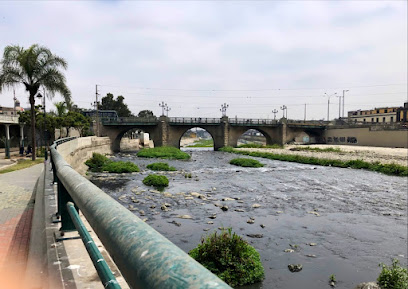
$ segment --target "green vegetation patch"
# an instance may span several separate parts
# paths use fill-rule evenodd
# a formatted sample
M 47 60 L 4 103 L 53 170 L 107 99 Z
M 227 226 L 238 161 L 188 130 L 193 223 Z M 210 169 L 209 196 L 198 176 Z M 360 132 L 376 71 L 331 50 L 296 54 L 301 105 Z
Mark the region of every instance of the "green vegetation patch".
M 393 259 L 391 267 L 384 264 L 380 264 L 382 270 L 378 278 L 377 277 L 377 282 L 382 289 L 404 289 L 408 288 L 408 273 L 407 268 L 401 267 L 398 259 Z
M 188 147 L 213 147 L 214 145 L 213 140 L 211 139 L 200 139 L 200 140 L 195 142 L 191 145 L 186 146 Z
M 141 149 L 137 154 L 137 156 L 142 157 L 152 158 L 173 159 L 183 159 L 185 160 L 190 159 L 190 155 L 187 153 L 183 152 L 179 149 L 174 147 L 154 147 L 156 148 Z
M 43 162 L 44 162 L 44 158 L 40 158 L 33 161 L 30 159 L 20 159 L 14 164 L 4 169 L 2 169 L 0 170 L 0 174 L 8 173 L 10 172 L 19 170 L 27 168 Z
M 354 160 L 346 161 L 330 159 L 326 159 L 296 155 L 281 154 L 277 154 L 264 152 L 254 152 L 237 150 L 232 147 L 222 147 L 220 151 L 255 157 L 268 158 L 266 159 L 285 161 L 301 163 L 306 164 L 339 167 L 343 168 L 364 169 L 378 172 L 383 173 L 388 175 L 403 176 L 408 176 L 408 166 L 404 166 L 396 164 L 382 164 L 378 162 L 371 163 L 360 160 Z
M 281 149 L 284 147 L 278 144 L 268 145 L 257 144 L 253 143 L 248 143 L 250 144 L 243 144 L 238 146 L 238 148 L 266 148 L 277 149 Z
M 101 154 L 97 153 L 93 153 L 92 158 L 87 160 L 85 163 L 89 168 L 92 172 L 102 172 L 106 171 L 112 173 L 123 173 L 138 172 L 140 171 L 137 165 L 131 162 L 116 161 L 116 162 L 111 160 L 105 156 Z
M 168 164 L 169 163 L 160 162 L 156 162 L 158 163 L 154 163 L 147 165 L 147 168 L 156 171 L 176 171 L 176 169 Z
M 263 164 L 256 160 L 248 158 L 235 158 L 230 161 L 230 164 L 243 167 L 254 167 L 256 168 L 265 166 Z
M 238 235 L 232 232 L 231 227 L 227 230 L 224 230 L 220 233 L 215 232 L 202 240 L 200 244 L 189 252 L 189 255 L 221 279 L 232 287 L 259 282 L 264 279 L 264 269 L 260 260 L 260 255 L 255 248 L 250 245 Z
M 169 182 L 168 178 L 166 176 L 160 175 L 151 174 L 149 175 L 143 179 L 143 184 L 147 185 L 148 186 L 153 186 L 159 188 L 168 186 Z
M 291 148 L 288 150 L 295 151 L 303 151 L 320 152 L 334 152 L 338 153 L 343 151 L 339 148 L 331 148 L 333 147 L 324 148 L 312 147 L 308 146 L 306 147 L 297 147 Z

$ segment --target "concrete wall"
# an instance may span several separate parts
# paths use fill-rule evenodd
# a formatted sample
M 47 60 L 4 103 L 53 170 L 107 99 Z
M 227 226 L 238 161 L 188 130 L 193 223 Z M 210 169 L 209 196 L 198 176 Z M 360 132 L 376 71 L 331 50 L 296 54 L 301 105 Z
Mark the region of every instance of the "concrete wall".
M 348 145 L 367 146 L 390 147 L 395 147 L 408 148 L 408 130 L 370 130 L 370 128 L 349 128 L 347 129 L 330 129 L 326 130 L 324 134 L 325 140 L 327 144 L 343 144 Z
M 62 155 L 66 162 L 71 165 L 71 167 L 77 171 L 81 174 L 83 174 L 87 171 L 88 167 L 83 163 L 92 156 L 92 153 L 95 152 L 103 154 L 108 154 L 112 153 L 111 148 L 111 140 L 107 137 L 98 137 L 92 136 L 90 137 L 78 138 L 65 143 L 61 144 L 57 147 L 58 152 Z

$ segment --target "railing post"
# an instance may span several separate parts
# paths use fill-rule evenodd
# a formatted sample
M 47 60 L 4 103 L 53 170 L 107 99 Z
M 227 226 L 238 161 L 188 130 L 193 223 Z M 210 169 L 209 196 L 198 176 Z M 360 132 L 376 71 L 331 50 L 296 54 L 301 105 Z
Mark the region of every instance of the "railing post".
M 61 181 L 58 181 L 58 210 L 61 217 L 61 226 L 60 231 L 64 232 L 67 231 L 75 231 L 76 229 L 74 224 L 70 216 L 66 206 L 68 202 L 74 202 L 72 198 L 64 186 Z M 77 207 L 76 208 L 78 211 Z

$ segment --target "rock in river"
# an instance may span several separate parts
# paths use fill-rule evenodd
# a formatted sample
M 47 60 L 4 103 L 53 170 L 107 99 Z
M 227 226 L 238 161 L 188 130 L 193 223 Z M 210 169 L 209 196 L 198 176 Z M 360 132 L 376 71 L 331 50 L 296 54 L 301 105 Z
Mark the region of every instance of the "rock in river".
M 263 234 L 247 234 L 248 237 L 253 238 L 263 238 Z
M 226 211 L 228 211 L 228 206 L 225 205 L 221 207 L 221 210 Z
M 253 203 L 252 208 L 258 208 L 262 206 L 259 204 L 254 204 Z
M 189 215 L 179 215 L 176 217 L 183 219 L 191 219 L 193 218 Z
M 304 267 L 300 264 L 290 264 L 289 263 L 288 268 L 291 272 L 298 272 L 302 270 L 303 268 Z
M 356 286 L 354 289 L 380 289 L 379 285 L 377 283 L 373 282 L 369 282 L 365 283 L 362 283 Z

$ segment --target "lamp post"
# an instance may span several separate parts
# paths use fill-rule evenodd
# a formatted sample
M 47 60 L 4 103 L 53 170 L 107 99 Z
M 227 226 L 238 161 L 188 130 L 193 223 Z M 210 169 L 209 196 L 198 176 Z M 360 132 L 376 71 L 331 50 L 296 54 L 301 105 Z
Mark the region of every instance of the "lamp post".
M 348 92 L 350 90 L 343 90 L 343 97 L 342 95 L 343 101 L 343 106 L 342 113 L 342 117 L 345 117 L 344 112 L 344 106 L 345 92 Z
M 283 112 L 283 118 L 285 118 L 285 109 L 286 111 L 286 118 L 287 116 L 287 106 L 285 105 L 281 106 L 280 108 Z
M 165 109 L 167 106 L 167 104 L 162 101 L 162 103 L 159 103 L 159 105 L 162 109 L 162 116 L 166 115 L 164 113 Z
M 172 108 L 168 107 L 167 103 L 166 106 L 164 109 L 166 111 L 166 115 L 168 118 L 168 112 L 172 110 L 170 109 Z
M 337 93 L 331 94 L 333 95 L 329 95 L 326 93 L 325 92 L 324 97 L 328 97 L 328 102 L 327 117 L 327 121 L 329 121 L 330 103 L 330 97 L 337 95 Z
M 225 103 L 221 105 L 221 109 L 220 110 L 222 113 L 222 117 L 225 117 L 226 115 L 226 111 L 229 106 L 229 105 Z
M 43 136 L 42 141 L 43 139 L 44 151 L 44 157 L 46 161 L 48 158 L 48 154 L 46 140 L 46 129 L 45 125 L 46 119 L 46 108 L 45 103 L 46 93 L 44 89 L 43 90 L 44 96 L 40 93 L 37 94 L 38 99 L 39 98 L 42 98 L 43 105 L 43 115 L 44 113 L 43 120 L 43 133 L 42 131 Z M 32 152 L 35 153 L 37 152 Z
M 277 109 L 273 109 L 272 112 L 274 115 L 274 120 L 276 120 L 276 113 L 278 113 L 278 110 Z

